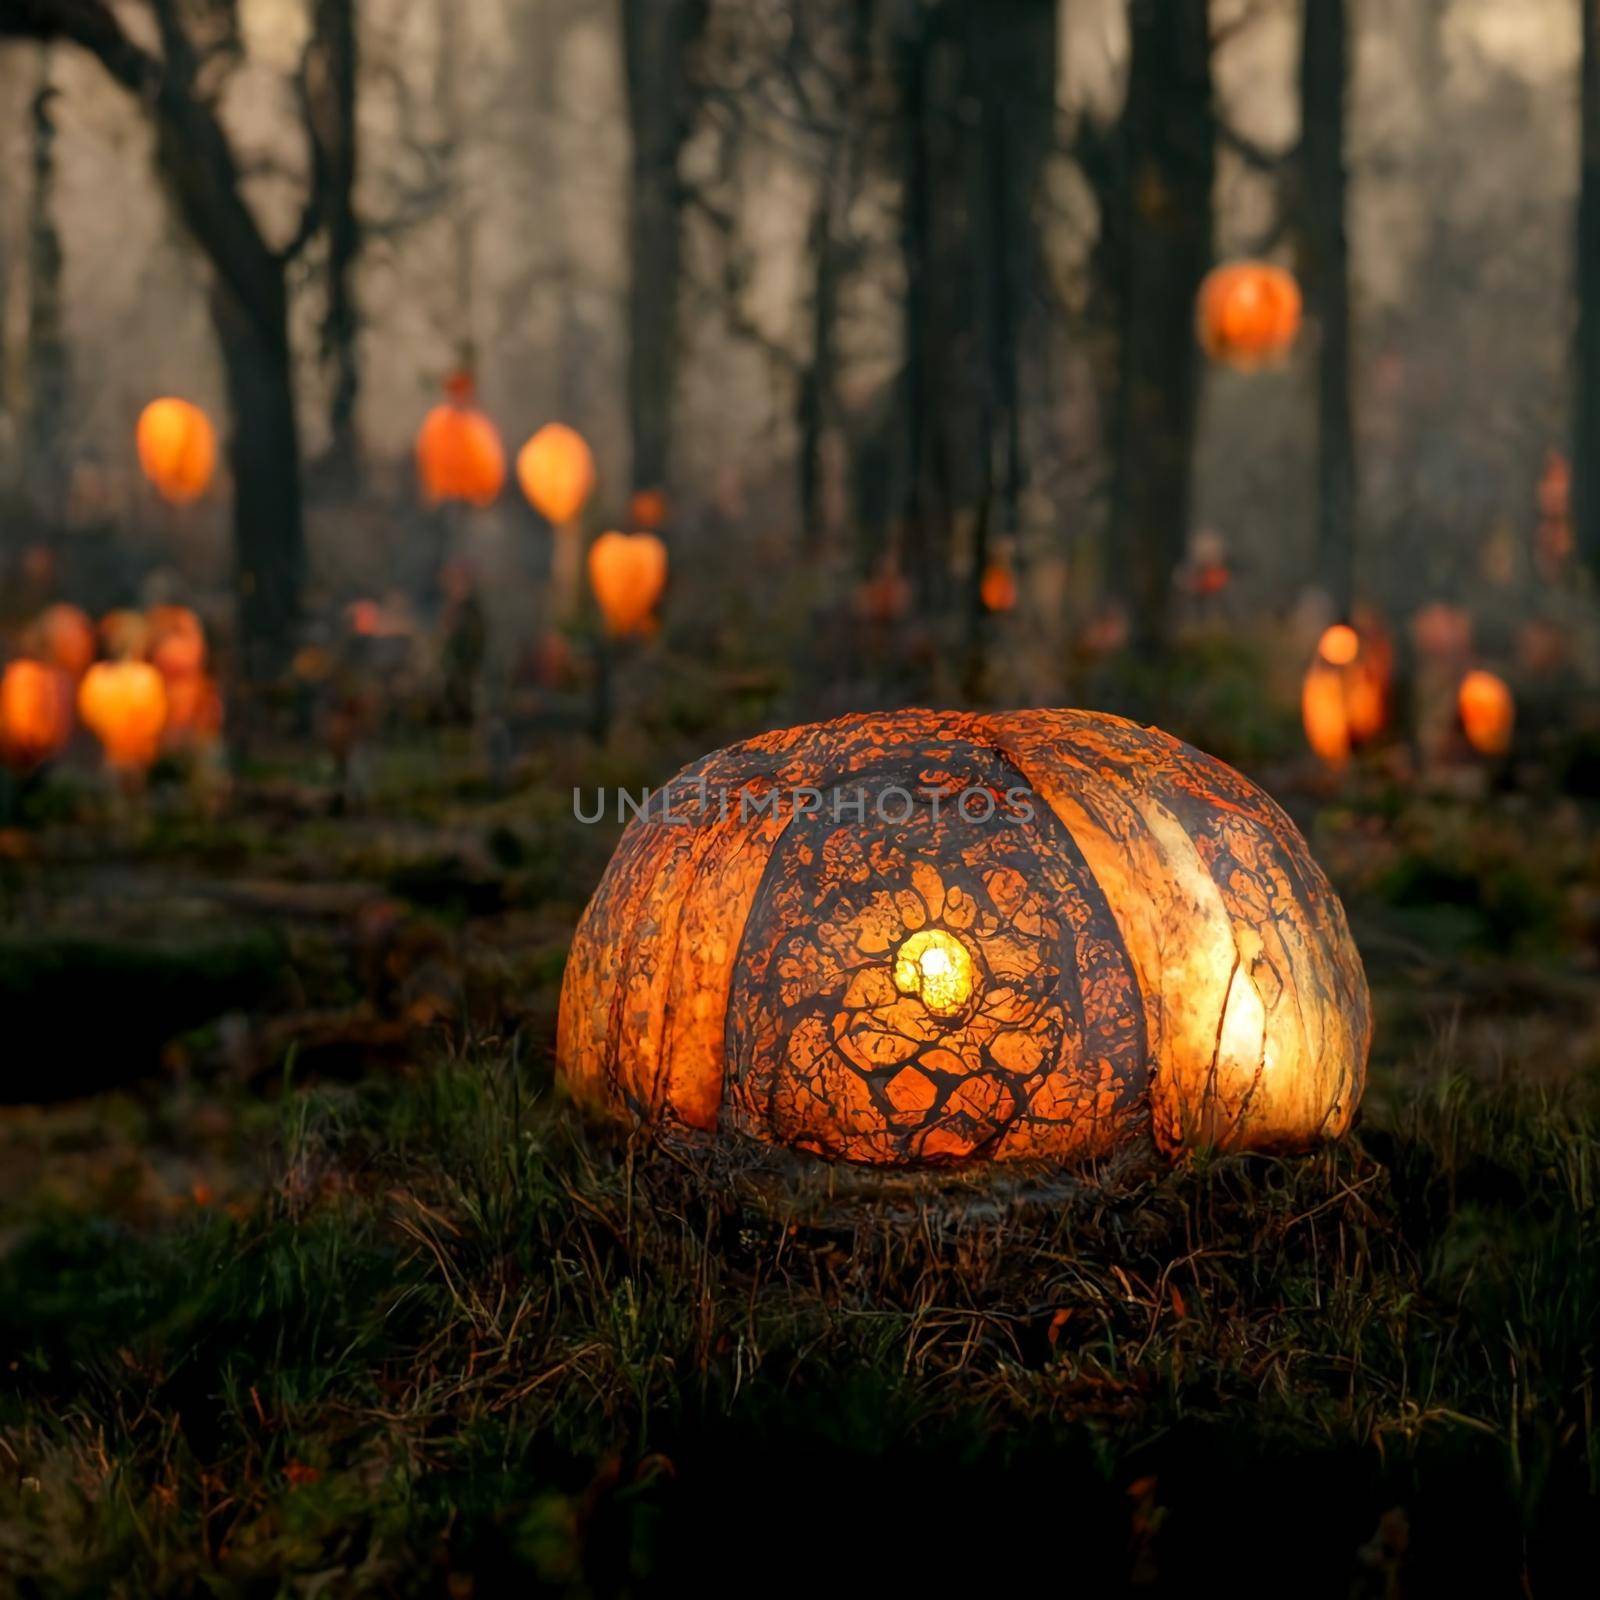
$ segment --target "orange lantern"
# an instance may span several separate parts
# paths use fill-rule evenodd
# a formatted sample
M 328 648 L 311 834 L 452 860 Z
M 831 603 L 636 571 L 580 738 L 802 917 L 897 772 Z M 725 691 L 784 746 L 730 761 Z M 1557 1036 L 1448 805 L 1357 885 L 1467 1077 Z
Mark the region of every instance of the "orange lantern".
M 586 505 L 596 485 L 596 470 L 592 454 L 582 435 L 560 422 L 551 422 L 542 427 L 524 443 L 517 457 L 517 478 L 527 500 L 547 521 L 558 527 L 575 521 Z
M 1309 746 L 1329 766 L 1341 767 L 1355 748 L 1378 736 L 1387 722 L 1392 656 L 1386 639 L 1374 623 L 1364 633 L 1349 624 L 1339 623 L 1325 629 L 1302 685 L 1302 719 Z
M 203 626 L 193 610 L 180 605 L 158 605 L 149 611 L 146 618 L 149 632 L 148 657 L 168 680 L 200 673 L 205 665 L 206 646 Z
M 1294 1150 L 1343 1134 L 1360 1099 L 1371 1035 L 1368 987 L 1338 899 L 1285 814 L 1240 774 L 1163 733 L 1112 716 L 1072 710 L 977 714 L 911 710 L 784 729 L 718 751 L 688 767 L 626 831 L 573 939 L 560 1000 L 556 1063 L 567 1085 L 615 1115 L 783 1146 L 815 1156 L 887 1167 L 1093 1158 L 1149 1137 L 1170 1157 L 1203 1148 Z
M 168 713 L 167 687 L 160 672 L 149 663 L 138 661 L 98 662 L 85 674 L 78 691 L 78 711 L 84 722 L 99 739 L 111 766 L 135 770 L 148 766 L 155 758 Z
M 993 560 L 987 565 L 980 578 L 980 599 L 985 609 L 991 613 L 1008 613 L 1015 608 L 1018 598 L 1017 584 L 1008 564 L 999 560 Z
M 654 609 L 665 588 L 668 572 L 668 549 L 659 537 L 650 533 L 626 534 L 609 531 L 596 540 L 589 552 L 588 567 L 591 586 L 612 635 L 621 636 L 648 632 Z
M 141 468 L 161 496 L 173 504 L 189 504 L 202 496 L 210 483 L 216 467 L 217 447 L 215 432 L 207 415 L 191 402 L 171 396 L 151 401 L 140 414 L 136 429 L 136 446 Z
M 659 489 L 642 489 L 635 491 L 630 500 L 629 519 L 632 528 L 639 531 L 659 531 L 666 521 L 669 513 L 668 501 L 664 492 Z
M 29 652 L 76 678 L 81 676 L 95 659 L 98 647 L 97 633 L 94 624 L 86 613 L 74 605 L 59 603 L 46 607 L 29 630 L 27 641 Z
M 150 632 L 148 623 L 143 613 L 130 609 L 117 609 L 106 614 L 100 621 L 98 630 L 101 646 L 106 656 L 111 659 L 141 659 L 148 651 Z
M 1302 296 L 1293 275 L 1281 268 L 1264 262 L 1246 261 L 1217 266 L 1203 281 L 1197 301 L 1197 325 L 1200 342 L 1211 359 L 1240 370 L 1254 370 L 1283 360 L 1294 344 L 1302 319 Z
M 446 382 L 447 399 L 429 411 L 415 440 L 420 485 L 429 502 L 461 501 L 481 508 L 493 503 L 501 490 L 505 476 L 505 456 L 499 433 L 487 416 L 473 405 L 474 387 L 470 376 L 458 372 Z
M 58 667 L 28 659 L 18 659 L 8 664 L 0 678 L 0 755 L 7 765 L 26 771 L 57 754 L 69 741 L 73 727 L 73 691 L 71 678 Z
M 1511 748 L 1515 719 L 1515 706 L 1511 690 L 1501 678 L 1487 670 L 1475 669 L 1464 676 L 1459 687 L 1457 701 L 1462 728 L 1471 747 L 1480 754 L 1491 757 L 1504 756 Z

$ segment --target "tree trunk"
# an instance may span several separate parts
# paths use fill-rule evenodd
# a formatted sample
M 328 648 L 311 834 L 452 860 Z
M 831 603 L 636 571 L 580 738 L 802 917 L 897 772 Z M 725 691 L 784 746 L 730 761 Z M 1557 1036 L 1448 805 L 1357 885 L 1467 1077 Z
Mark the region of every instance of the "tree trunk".
M 622 28 L 633 151 L 629 227 L 630 266 L 628 398 L 633 444 L 632 482 L 635 489 L 660 488 L 669 484 L 672 416 L 678 352 L 682 190 L 678 169 L 680 153 L 693 121 L 691 57 L 706 20 L 707 0 L 622 0 Z
M 51 82 L 51 46 L 40 45 L 37 89 L 32 102 L 32 181 L 28 219 L 28 314 L 27 335 L 28 427 L 27 476 L 32 493 L 52 519 L 60 516 L 65 502 L 66 476 L 63 434 L 68 408 L 69 363 L 62 313 L 63 252 L 55 215 L 55 128 L 51 107 L 57 93 Z
M 1131 54 L 1127 97 L 1118 133 L 1116 208 L 1110 231 L 1117 247 L 1102 260 L 1113 270 L 1119 329 L 1116 436 L 1116 473 L 1109 565 L 1128 610 L 1132 640 L 1145 650 L 1163 651 L 1170 641 L 1173 576 L 1184 552 L 1190 515 L 1192 452 L 1199 368 L 1193 324 L 1195 294 L 1211 260 L 1214 125 L 1207 0 L 1130 0 Z
M 1578 310 L 1573 439 L 1574 505 L 1578 547 L 1591 572 L 1600 580 L 1600 0 L 1582 0 L 1581 182 L 1577 226 L 1577 274 Z
M 1304 203 L 1302 274 L 1311 315 L 1319 331 L 1318 410 L 1318 496 L 1315 563 L 1317 580 L 1339 616 L 1347 615 L 1353 602 L 1355 541 L 1355 446 L 1350 381 L 1351 343 L 1348 248 L 1346 225 L 1345 110 L 1347 79 L 1347 28 L 1345 0 L 1306 0 L 1301 68 Z
M 354 203 L 358 153 L 356 102 L 358 39 L 353 0 L 316 0 L 306 62 L 306 112 L 313 139 L 317 215 L 326 233 L 326 300 L 321 329 L 321 357 L 330 374 L 328 459 L 337 476 L 348 482 L 356 474 L 359 452 L 355 423 L 360 378 L 358 344 L 360 320 L 353 278 L 361 246 L 361 230 Z
M 211 311 L 224 365 L 231 422 L 226 446 L 234 491 L 234 553 L 241 668 L 248 681 L 266 681 L 282 671 L 292 643 L 304 566 L 299 454 L 285 298 L 272 307 L 244 308 L 225 284 L 217 283 L 211 295 Z

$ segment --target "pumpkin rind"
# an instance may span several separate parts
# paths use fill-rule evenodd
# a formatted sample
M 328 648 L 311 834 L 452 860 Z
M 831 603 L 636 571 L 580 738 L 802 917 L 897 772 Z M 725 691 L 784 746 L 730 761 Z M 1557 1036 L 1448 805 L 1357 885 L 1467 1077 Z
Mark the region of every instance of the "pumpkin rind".
M 1065 1161 L 1105 1153 L 1148 1129 L 1167 1153 L 1198 1146 L 1293 1148 L 1344 1132 L 1359 1098 L 1370 1031 L 1366 984 L 1338 902 L 1287 816 L 1239 774 L 1160 732 L 1092 712 L 1042 711 L 990 716 L 912 711 L 783 730 L 721 750 L 684 770 L 628 829 L 576 933 L 562 994 L 557 1060 L 575 1092 L 636 1116 L 737 1133 L 835 1159 L 902 1167 L 975 1159 Z M 931 946 L 956 989 L 925 990 L 908 966 Z M 864 815 L 832 811 L 831 796 L 865 795 Z M 825 797 L 815 809 L 791 804 L 807 788 Z M 898 799 L 886 816 L 872 798 L 892 791 Z

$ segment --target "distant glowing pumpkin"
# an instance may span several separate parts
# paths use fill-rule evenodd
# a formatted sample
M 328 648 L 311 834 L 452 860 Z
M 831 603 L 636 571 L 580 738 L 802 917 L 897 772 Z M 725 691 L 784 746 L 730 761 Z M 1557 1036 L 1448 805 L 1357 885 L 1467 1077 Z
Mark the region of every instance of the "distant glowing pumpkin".
M 1217 266 L 1203 281 L 1197 303 L 1197 326 L 1200 341 L 1210 359 L 1240 370 L 1251 371 L 1281 361 L 1293 346 L 1302 321 L 1302 296 L 1293 275 L 1281 268 L 1265 262 L 1243 261 Z
M 9 662 L 0 678 L 0 756 L 7 765 L 26 772 L 61 752 L 73 732 L 73 684 L 69 675 L 56 666 L 25 658 Z
M 214 429 L 205 412 L 191 402 L 175 397 L 163 397 L 150 402 L 142 411 L 136 427 L 136 446 L 141 468 L 158 493 L 172 504 L 183 505 L 198 500 L 210 485 L 216 467 L 217 443 Z
M 1511 749 L 1515 722 L 1515 706 L 1512 692 L 1502 678 L 1487 670 L 1475 669 L 1464 676 L 1459 687 L 1457 701 L 1461 725 L 1468 742 L 1477 753 L 1490 757 L 1502 757 Z
M 499 494 L 506 475 L 505 453 L 499 434 L 491 420 L 473 404 L 474 387 L 470 376 L 457 373 L 446 382 L 447 399 L 428 412 L 416 439 L 416 455 L 420 484 L 425 498 L 434 504 L 456 501 L 482 508 L 492 504 Z
M 589 551 L 588 567 L 591 586 L 611 635 L 620 637 L 648 631 L 657 602 L 664 591 L 668 574 L 668 552 L 662 540 L 652 533 L 625 534 L 611 531 L 597 539 Z
M 1015 609 L 1018 598 L 1017 583 L 1009 565 L 996 559 L 986 566 L 980 578 L 980 599 L 986 611 L 996 614 L 1007 613 Z
M 629 522 L 634 531 L 659 531 L 666 523 L 669 512 L 668 499 L 662 490 L 653 488 L 636 490 L 630 499 Z
M 588 445 L 577 431 L 557 421 L 542 426 L 519 450 L 516 466 L 518 481 L 528 501 L 547 521 L 559 527 L 577 520 L 592 494 L 596 481 L 595 463 Z
M 78 711 L 83 721 L 100 742 L 111 766 L 136 771 L 153 763 L 168 716 L 167 686 L 160 672 L 151 664 L 140 661 L 101 662 L 89 668 L 78 688 Z
M 1197 1147 L 1299 1149 L 1344 1132 L 1361 1095 L 1371 1033 L 1368 988 L 1338 900 L 1285 813 L 1235 771 L 1159 731 L 1089 711 L 1029 711 L 992 715 L 912 710 L 781 730 L 718 751 L 685 769 L 626 832 L 577 930 L 562 985 L 557 1066 L 572 1091 L 620 1116 L 754 1139 L 821 1157 L 888 1167 L 1092 1158 L 1151 1135 L 1169 1157 Z
M 223 703 L 215 680 L 204 671 L 166 679 L 167 715 L 161 738 L 162 746 L 171 749 L 181 749 L 209 743 L 217 738 L 223 726 Z
M 1387 726 L 1393 657 L 1384 634 L 1372 623 L 1364 633 L 1350 624 L 1338 623 L 1325 629 L 1302 685 L 1302 721 L 1308 743 L 1315 754 L 1329 767 L 1342 767 L 1354 749 L 1374 739 Z
M 98 649 L 98 637 L 94 623 L 82 609 L 67 603 L 56 603 L 46 608 L 35 620 L 28 632 L 26 641 L 29 652 L 76 678 L 81 677 L 95 659 Z
M 148 658 L 168 680 L 200 673 L 205 665 L 206 645 L 203 625 L 193 611 L 181 605 L 159 605 L 148 611 L 146 619 L 149 635 Z

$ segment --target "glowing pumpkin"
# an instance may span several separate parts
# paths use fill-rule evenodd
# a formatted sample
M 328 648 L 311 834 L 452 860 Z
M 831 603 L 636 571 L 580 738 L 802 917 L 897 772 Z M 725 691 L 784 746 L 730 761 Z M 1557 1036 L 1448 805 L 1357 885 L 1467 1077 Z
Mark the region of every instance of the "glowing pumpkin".
M 1492 757 L 1504 756 L 1511 748 L 1515 719 L 1515 706 L 1511 691 L 1503 680 L 1489 671 L 1478 669 L 1466 673 L 1459 686 L 1457 702 L 1462 729 L 1471 747 L 1480 754 Z
M 205 663 L 206 647 L 203 625 L 193 611 L 181 605 L 161 605 L 151 608 L 146 618 L 149 633 L 148 658 L 169 680 L 201 673 Z
M 641 531 L 659 531 L 666 521 L 669 513 L 668 501 L 664 492 L 659 489 L 642 489 L 635 492 L 630 499 L 629 522 L 633 529 Z
M 651 533 L 627 534 L 608 532 L 597 539 L 589 551 L 588 568 L 592 588 L 611 635 L 624 636 L 647 631 L 654 609 L 664 590 L 668 573 L 668 549 L 659 537 Z
M 907 710 L 779 731 L 719 751 L 686 768 L 628 828 L 578 928 L 562 986 L 557 1051 L 562 1078 L 577 1094 L 622 1115 L 741 1135 L 830 1158 L 890 1166 L 1093 1157 L 1149 1133 L 1168 1155 L 1197 1147 L 1299 1149 L 1346 1130 L 1362 1090 L 1371 1028 L 1366 981 L 1337 899 L 1284 812 L 1236 772 L 1157 730 L 1088 711 L 1031 711 L 992 715 Z
M 69 742 L 73 729 L 73 687 L 71 678 L 58 667 L 28 659 L 18 659 L 8 664 L 0 678 L 0 755 L 7 765 L 26 771 L 53 757 Z
M 142 411 L 136 427 L 136 448 L 142 470 L 160 495 L 174 505 L 188 504 L 202 497 L 212 480 L 217 460 L 217 443 L 214 428 L 204 411 L 192 403 L 176 397 L 163 397 L 150 402 Z
M 554 421 L 540 428 L 520 449 L 516 465 L 519 484 L 531 505 L 552 524 L 558 527 L 575 521 L 589 500 L 596 482 L 595 464 L 588 445 L 574 429 Z
M 1386 638 L 1372 625 L 1365 634 L 1349 624 L 1339 623 L 1325 629 L 1302 685 L 1302 720 L 1309 746 L 1329 767 L 1341 767 L 1354 749 L 1376 737 L 1387 723 L 1392 657 Z
M 474 388 L 470 376 L 455 373 L 446 383 L 447 400 L 428 412 L 416 439 L 416 454 L 420 483 L 424 496 L 432 503 L 457 501 L 483 508 L 497 498 L 505 480 L 505 454 L 498 432 L 487 416 L 473 405 Z
M 1246 261 L 1221 265 L 1208 274 L 1202 284 L 1197 303 L 1197 325 L 1200 342 L 1211 359 L 1240 370 L 1254 370 L 1282 360 L 1295 343 L 1302 317 L 1302 296 L 1293 275 L 1269 263 Z
M 168 713 L 167 687 L 159 670 L 143 661 L 97 662 L 85 675 L 78 689 L 78 711 L 84 723 L 98 737 L 110 765 L 135 770 L 148 766 L 155 758 Z
M 1007 613 L 1013 610 L 1017 604 L 1018 594 L 1015 578 L 1009 566 L 1004 562 L 996 560 L 988 564 L 980 578 L 980 599 L 985 609 L 991 613 Z
M 97 630 L 87 614 L 75 605 L 58 603 L 46 608 L 35 620 L 28 632 L 26 643 L 30 653 L 76 678 L 81 676 L 95 659 L 98 648 Z

